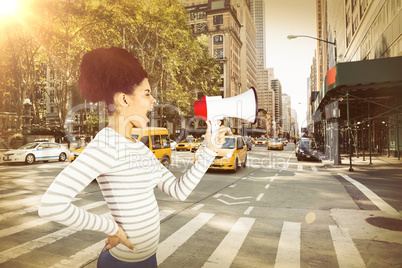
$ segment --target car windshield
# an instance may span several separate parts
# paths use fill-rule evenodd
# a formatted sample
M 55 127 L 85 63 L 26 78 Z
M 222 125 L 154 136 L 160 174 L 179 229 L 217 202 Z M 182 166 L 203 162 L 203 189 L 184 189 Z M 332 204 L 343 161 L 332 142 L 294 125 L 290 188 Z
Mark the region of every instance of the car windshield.
M 281 142 L 278 140 L 271 140 L 271 142 Z
M 22 150 L 27 149 L 33 149 L 40 143 L 30 143 L 26 144 L 18 148 L 18 149 Z
M 226 136 L 224 144 L 222 145 L 222 149 L 234 149 L 235 147 L 235 138 L 227 137 Z
M 258 138 L 257 140 L 261 141 L 265 141 L 267 139 L 263 138 Z
M 182 143 L 192 143 L 193 141 L 193 139 L 186 139 L 182 141 L 180 142 Z
M 309 140 L 301 140 L 300 143 L 300 147 L 303 148 L 309 148 Z

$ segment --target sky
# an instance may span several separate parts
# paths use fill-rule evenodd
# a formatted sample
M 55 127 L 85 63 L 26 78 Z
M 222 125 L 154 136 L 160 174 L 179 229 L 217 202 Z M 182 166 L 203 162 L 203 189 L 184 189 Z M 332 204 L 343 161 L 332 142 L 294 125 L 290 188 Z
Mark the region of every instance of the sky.
M 280 80 L 282 87 L 282 94 L 285 93 L 291 97 L 291 106 L 297 113 L 299 128 L 307 125 L 305 120 L 307 108 L 307 80 L 310 75 L 310 70 L 317 45 L 317 41 L 313 39 L 307 38 L 287 39 L 287 35 L 307 35 L 316 37 L 316 9 L 315 0 L 265 0 L 266 36 L 266 68 L 274 68 L 274 77 Z

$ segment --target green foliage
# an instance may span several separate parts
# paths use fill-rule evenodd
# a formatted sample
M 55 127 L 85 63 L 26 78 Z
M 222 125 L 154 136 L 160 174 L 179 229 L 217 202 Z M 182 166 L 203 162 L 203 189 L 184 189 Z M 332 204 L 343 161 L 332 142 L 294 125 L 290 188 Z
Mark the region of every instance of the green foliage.
M 18 14 L 19 18 L 3 25 L 0 34 L 0 98 L 0 110 L 15 109 L 20 119 L 19 125 L 22 125 L 23 101 L 27 97 L 32 100 L 33 106 L 34 123 L 39 123 L 44 113 L 40 100 L 36 100 L 37 91 L 48 94 L 49 88 L 53 89 L 52 100 L 57 107 L 60 126 L 62 126 L 67 114 L 71 97 L 70 92 L 77 87 L 81 59 L 84 53 L 94 48 L 115 46 L 125 48 L 138 58 L 148 73 L 153 92 L 158 102 L 176 106 L 185 114 L 192 115 L 192 105 L 199 95 L 219 95 L 217 84 L 220 78 L 218 61 L 209 56 L 205 35 L 195 39 L 188 25 L 188 14 L 178 0 L 103 0 L 95 1 L 77 0 L 73 1 L 33 0 L 24 2 L 24 9 L 29 12 Z M 5 106 L 6 98 L 8 103 L 16 103 L 13 107 Z M 50 70 L 53 79 L 48 80 L 47 74 Z

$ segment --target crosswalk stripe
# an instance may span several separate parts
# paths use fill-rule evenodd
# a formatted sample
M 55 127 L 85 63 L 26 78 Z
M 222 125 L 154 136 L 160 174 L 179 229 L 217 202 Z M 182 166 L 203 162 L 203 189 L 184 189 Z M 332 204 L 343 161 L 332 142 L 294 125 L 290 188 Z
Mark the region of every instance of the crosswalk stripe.
M 347 229 L 331 225 L 329 227 L 334 246 L 338 262 L 339 268 L 362 268 L 366 267 L 366 266 L 360 254 L 354 244 L 351 238 Z
M 255 221 L 255 218 L 240 218 L 231 229 L 224 239 L 210 257 L 203 267 L 207 268 L 214 267 L 223 268 L 230 267 L 234 259 L 237 255 L 248 233 Z
M 6 198 L 10 197 L 24 194 L 29 193 L 31 192 L 29 191 L 21 190 L 23 191 L 18 191 L 5 194 L 1 194 L 0 197 L 1 198 Z
M 317 172 L 318 172 L 318 168 L 317 170 L 316 166 L 311 166 L 312 171 Z
M 28 208 L 15 211 L 4 213 L 0 215 L 0 221 L 4 220 L 8 218 L 13 218 L 19 215 L 21 215 L 33 212 L 38 210 L 38 208 L 34 206 L 35 207 L 30 207 Z
M 27 222 L 17 225 L 7 228 L 0 230 L 0 238 L 3 237 L 11 235 L 16 233 L 21 232 L 27 229 L 36 227 L 37 226 L 48 223 L 49 221 L 45 219 L 39 219 Z M 81 207 L 82 209 L 87 210 L 101 206 L 107 203 L 104 201 L 100 201 L 98 202 L 92 203 Z
M 18 200 L 3 202 L 6 204 L 1 204 L 1 207 L 6 210 L 14 210 L 18 207 L 25 206 L 30 206 L 39 204 L 40 199 L 41 201 L 42 195 L 36 195 L 38 196 L 34 196 Z
M 57 231 L 38 238 L 22 244 L 1 252 L 0 253 L 0 264 L 12 259 L 16 258 L 33 250 L 47 245 L 55 242 L 63 238 L 71 235 L 82 230 L 74 228 L 68 227 Z M 102 215 L 103 216 L 111 217 L 109 212 Z
M 103 239 L 98 242 L 82 250 L 66 259 L 62 260 L 58 263 L 50 267 L 51 268 L 62 268 L 77 267 L 81 267 L 86 264 L 91 260 L 95 259 L 99 255 L 101 250 L 105 245 L 105 239 Z M 160 220 L 162 220 L 176 211 L 174 210 L 161 210 L 160 213 Z
M 300 236 L 301 228 L 301 223 L 289 222 L 285 221 L 283 225 L 278 247 L 278 250 L 275 263 L 275 268 L 300 268 L 300 248 L 301 240 Z
M 194 218 L 181 228 L 162 242 L 160 244 L 157 253 L 158 266 L 179 247 L 183 244 L 199 229 L 212 218 L 215 214 L 205 213 L 201 213 Z
M 297 170 L 298 171 L 303 171 L 303 165 L 299 164 Z

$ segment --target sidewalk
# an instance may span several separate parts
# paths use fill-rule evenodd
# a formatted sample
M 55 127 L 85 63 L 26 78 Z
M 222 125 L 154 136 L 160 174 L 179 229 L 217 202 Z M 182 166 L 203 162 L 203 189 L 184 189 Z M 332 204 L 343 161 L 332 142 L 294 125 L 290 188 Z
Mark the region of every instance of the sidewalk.
M 362 154 L 359 154 L 359 158 L 354 155 L 352 157 L 352 167 L 355 172 L 370 169 L 375 169 L 380 167 L 387 169 L 402 168 L 402 157 L 398 161 L 398 157 L 385 155 L 372 154 L 371 159 L 371 166 L 370 163 L 370 157 L 368 153 L 366 153 L 364 159 Z M 327 158 L 323 154 L 319 153 L 319 155 L 325 168 L 332 169 L 337 169 L 349 172 L 350 164 L 349 154 L 341 154 L 341 164 L 338 165 L 334 164 L 334 161 Z

